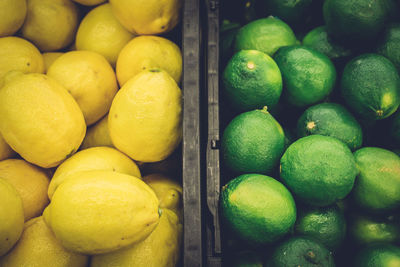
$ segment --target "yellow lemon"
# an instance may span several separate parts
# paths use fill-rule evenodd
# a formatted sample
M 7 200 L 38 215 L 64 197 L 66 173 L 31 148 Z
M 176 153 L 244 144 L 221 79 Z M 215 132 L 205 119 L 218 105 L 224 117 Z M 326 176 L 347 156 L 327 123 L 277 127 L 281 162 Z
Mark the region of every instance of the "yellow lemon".
M 139 36 L 130 41 L 121 51 L 118 57 L 116 68 L 116 72 L 119 84 L 122 86 L 130 79 L 142 71 L 154 68 L 160 68 L 164 70 L 178 83 L 180 82 L 182 71 L 182 57 L 180 49 L 176 44 L 165 38 L 154 36 Z
M 0 178 L 0 201 L 1 205 L 0 212 L 0 257 L 7 253 L 14 245 L 19 239 L 23 231 L 24 217 L 22 202 L 21 198 L 18 193 L 13 186 L 3 179 Z
M 125 29 L 119 22 L 112 13 L 110 4 L 104 4 L 93 9 L 86 15 L 80 24 L 77 33 L 75 42 L 77 50 L 87 50 L 97 52 L 105 57 L 114 68 L 115 66 L 119 52 L 134 36 L 134 35 Z
M 60 57 L 60 56 L 64 54 L 65 53 L 59 52 L 47 52 L 42 54 L 43 56 L 45 68 L 45 72 L 47 72 L 49 68 L 56 59 Z
M 78 24 L 78 9 L 72 1 L 68 0 L 27 0 L 27 13 L 25 21 L 22 27 L 22 36 L 31 41 L 43 52 L 55 51 L 67 47 L 74 39 Z
M 148 0 L 144 1 L 130 0 L 110 0 L 110 1 L 114 14 L 124 27 L 133 33 L 141 34 L 157 34 L 169 31 L 177 25 L 180 17 L 180 9 L 182 4 L 182 0 Z
M 92 6 L 100 4 L 105 2 L 107 0 L 72 0 L 80 4 L 87 6 Z
M 130 247 L 106 254 L 93 256 L 90 267 L 136 267 L 140 266 L 155 267 L 176 267 L 179 259 L 182 240 L 182 224 L 180 224 L 176 214 L 168 209 L 163 209 L 158 226 L 155 229 L 145 240 Z
M 76 101 L 82 110 L 87 125 L 91 125 L 103 117 L 108 111 L 111 105 L 112 100 L 117 92 L 118 87 L 114 71 L 110 65 L 104 57 L 97 53 L 89 51 L 72 51 L 64 54 L 54 61 L 48 70 L 47 75 L 53 78 L 66 88 Z
M 109 114 L 108 122 L 111 139 L 115 147 L 137 161 L 148 162 L 153 162 L 160 161 L 168 157 L 180 143 L 182 136 L 182 122 L 181 91 L 174 80 L 165 71 L 158 69 L 151 69 L 140 73 L 126 83 L 120 90 L 114 98 Z
M 0 37 L 12 35 L 22 26 L 26 15 L 27 9 L 26 4 L 26 0 L 2 0 L 0 3 Z
M 14 248 L 10 252 L 0 259 L 0 266 L 3 267 L 60 267 L 86 267 L 89 260 L 87 256 L 67 251 L 56 238 L 44 221 L 42 217 L 39 217 L 32 219 L 25 223 L 23 233 L 20 239 Z
M 26 160 L 41 167 L 47 168 L 54 167 L 73 154 L 79 147 L 85 135 L 86 127 L 83 115 L 78 105 L 66 89 L 51 78 L 43 74 L 18 74 L 10 73 L 15 75 L 9 79 L 5 78 L 7 80 L 2 88 L 0 88 L 0 132 L 7 143 L 19 154 Z
M 117 250 L 143 240 L 152 232 L 159 222 L 158 200 L 153 190 L 138 178 L 128 175 L 110 171 L 95 171 L 77 172 L 74 177 L 67 180 L 58 187 L 54 194 L 50 204 L 44 211 L 44 218 L 64 247 L 72 251 L 88 254 L 100 254 Z
M 114 148 L 104 147 L 93 147 L 78 152 L 65 161 L 59 166 L 54 174 L 49 186 L 48 191 L 49 198 L 51 199 L 57 187 L 73 174 L 81 171 L 96 170 L 104 170 L 113 171 L 130 175 L 141 178 L 141 174 L 139 169 L 135 163 L 128 157 Z
M 29 42 L 21 38 L 17 37 L 4 37 L 0 39 L 0 80 L 8 72 L 13 70 L 20 71 L 24 73 L 43 73 L 45 69 L 43 56 L 41 55 L 39 50 L 35 46 Z
M 84 149 L 92 147 L 105 146 L 110 147 L 114 147 L 111 140 L 109 133 L 108 126 L 108 115 L 104 117 L 99 121 L 98 122 L 87 129 L 87 132 L 82 144 L 81 149 Z
M 23 160 L 17 159 L 10 159 L 6 160 L 0 161 L 0 177 L 6 180 L 13 185 L 21 197 L 24 210 L 25 221 L 38 216 L 41 215 L 44 209 L 47 205 L 49 201 L 47 196 L 47 192 L 49 184 L 49 178 L 45 171 Z
M 160 174 L 153 174 L 146 176 L 142 179 L 153 189 L 157 196 L 160 202 L 160 208 L 166 208 L 171 210 L 175 212 L 181 219 L 182 213 L 182 198 L 183 190 L 181 185 L 177 182 L 171 179 L 164 175 Z
M 15 154 L 15 153 L 11 148 L 5 141 L 1 134 L 0 135 L 0 160 L 2 160 L 10 158 L 14 156 Z

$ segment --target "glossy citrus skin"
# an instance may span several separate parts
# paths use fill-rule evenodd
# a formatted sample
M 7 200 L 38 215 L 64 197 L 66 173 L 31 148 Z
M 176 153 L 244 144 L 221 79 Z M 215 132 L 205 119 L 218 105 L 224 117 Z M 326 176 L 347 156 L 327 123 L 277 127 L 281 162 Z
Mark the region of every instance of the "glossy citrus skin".
M 377 49 L 377 53 L 382 55 L 388 58 L 395 65 L 398 70 L 400 70 L 400 48 L 399 50 L 400 44 L 400 24 L 396 23 L 393 23 L 386 28 L 383 34 L 383 38 L 379 40 L 379 43 Z
M 308 33 L 303 39 L 302 45 L 309 47 L 326 55 L 332 60 L 333 60 L 350 56 L 352 54 L 351 50 L 340 45 L 334 42 L 327 33 L 326 26 L 319 26 Z
M 311 135 L 300 139 L 293 143 L 286 151 L 281 159 L 281 178 L 284 183 L 301 201 L 314 206 L 327 206 L 345 197 L 349 194 L 353 187 L 357 172 L 355 161 L 350 149 L 343 143 L 335 138 L 321 135 Z
M 383 213 L 394 210 L 400 206 L 400 157 L 391 151 L 380 148 L 372 147 L 365 147 L 354 152 L 354 157 L 356 161 L 359 171 L 354 188 L 353 197 L 354 201 L 361 207 L 371 212 Z
M 259 173 L 266 174 L 270 173 L 277 164 L 283 152 L 284 146 L 284 133 L 282 128 L 276 120 L 265 110 L 255 110 L 243 113 L 234 118 L 225 129 L 222 139 L 222 153 L 224 162 L 228 168 L 238 173 Z
M 331 253 L 321 244 L 308 238 L 299 236 L 295 236 L 288 239 L 280 243 L 274 250 L 269 260 L 267 261 L 266 266 L 271 267 L 294 266 L 311 267 L 316 266 L 333 267 L 335 266 L 333 257 Z
M 297 133 L 299 137 L 315 134 L 334 137 L 347 144 L 350 149 L 353 150 L 360 148 L 362 144 L 363 136 L 362 130 L 360 125 L 351 113 L 344 107 L 339 104 L 333 103 L 321 103 L 313 106 L 307 109 L 300 117 L 297 124 Z
M 257 50 L 241 50 L 232 57 L 225 69 L 223 74 L 224 92 L 228 100 L 234 108 L 243 111 L 247 111 L 267 106 L 271 108 L 278 103 L 282 90 L 282 79 L 280 71 L 273 59 L 267 55 Z
M 234 45 L 234 51 L 247 50 L 258 50 L 272 56 L 279 48 L 283 46 L 294 45 L 296 42 L 296 38 L 292 30 L 286 23 L 279 19 L 271 16 L 271 17 L 255 20 L 244 26 L 237 33 Z
M 287 46 L 279 49 L 274 56 L 274 59 L 282 73 L 284 91 L 284 95 L 289 103 L 298 107 L 303 107 L 318 103 L 325 99 L 331 92 L 336 82 L 336 71 L 334 65 L 327 56 L 317 51 L 307 47 L 295 45 L 297 46 Z
M 374 40 L 383 28 L 388 15 L 388 11 L 384 5 L 384 1 L 364 0 L 328 0 L 324 2 L 323 13 L 328 32 L 336 38 L 348 43 L 365 41 L 370 40 Z
M 295 226 L 295 233 L 299 235 L 308 236 L 318 241 L 331 251 L 338 249 L 342 243 L 346 235 L 346 221 L 343 213 L 336 204 L 331 206 L 316 208 L 317 207 L 299 208 L 298 217 Z
M 27 161 L 44 168 L 54 167 L 77 151 L 86 133 L 86 126 L 82 112 L 76 102 L 66 89 L 53 79 L 44 74 L 30 73 L 32 74 L 11 73 L 7 82 L 0 90 L 0 131 L 3 137 L 10 146 Z
M 396 222 L 392 221 L 387 218 L 382 218 L 363 215 L 359 214 L 351 217 L 349 229 L 349 233 L 352 238 L 357 244 L 364 245 L 380 242 L 388 243 L 392 243 L 396 242 L 400 240 L 400 231 L 399 226 Z
M 50 180 L 47 173 L 42 169 L 21 159 L 9 159 L 0 161 L 0 178 L 2 178 L 9 182 L 17 191 L 21 197 L 24 210 L 24 217 L 25 221 L 40 215 L 49 202 L 47 195 L 47 191 Z
M 65 249 L 57 239 L 54 234 L 44 221 L 42 216 L 31 219 L 25 223 L 23 233 L 17 245 L 6 255 L 0 258 L 0 266 L 4 267 L 27 266 L 56 267 L 86 267 L 89 261 L 89 256 L 71 252 Z
M 355 261 L 355 267 L 371 267 L 380 266 L 385 267 L 400 266 L 400 247 L 387 244 L 375 244 L 362 249 L 357 255 Z
M 279 182 L 271 177 L 257 174 L 244 174 L 232 180 L 223 187 L 221 195 L 221 214 L 228 227 L 229 227 L 243 240 L 253 244 L 268 244 L 276 241 L 288 233 L 291 228 L 294 224 L 296 217 L 296 207 L 291 193 Z
M 263 1 L 266 9 L 269 13 L 274 15 L 278 17 L 284 21 L 290 23 L 295 23 L 301 21 L 304 17 L 307 10 L 310 7 L 312 0 L 285 1 L 277 0 L 270 0 L 268 1 Z
M 341 83 L 342 96 L 350 108 L 360 115 L 370 120 L 384 119 L 394 113 L 397 109 L 400 103 L 400 78 L 396 68 L 389 60 L 384 57 L 377 54 L 363 54 L 348 62 L 343 72 Z
M 1 2 L 0 7 L 0 37 L 12 35 L 23 25 L 26 16 L 27 8 L 26 4 L 26 0 L 6 0 Z

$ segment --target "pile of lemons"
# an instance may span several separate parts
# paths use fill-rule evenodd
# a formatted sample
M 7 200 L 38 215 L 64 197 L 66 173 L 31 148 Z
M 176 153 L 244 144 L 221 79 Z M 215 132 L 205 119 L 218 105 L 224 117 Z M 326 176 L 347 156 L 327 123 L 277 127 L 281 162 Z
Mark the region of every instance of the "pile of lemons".
M 177 150 L 182 138 L 182 93 L 179 87 L 182 71 L 182 58 L 180 48 L 168 39 L 157 35 L 169 32 L 179 23 L 181 0 L 109 0 L 2 0 L 0 7 L 0 267 L 39 266 L 43 267 L 118 266 L 175 266 L 179 260 L 182 235 L 182 188 L 179 182 L 167 176 L 168 168 L 177 169 Z

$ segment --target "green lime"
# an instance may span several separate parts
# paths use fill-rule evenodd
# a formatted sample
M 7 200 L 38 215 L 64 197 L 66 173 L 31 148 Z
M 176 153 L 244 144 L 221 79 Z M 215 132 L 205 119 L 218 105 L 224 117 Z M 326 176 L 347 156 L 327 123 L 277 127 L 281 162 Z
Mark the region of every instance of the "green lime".
M 228 227 L 241 239 L 251 244 L 259 245 L 268 244 L 276 241 L 288 233 L 295 223 L 296 217 L 296 208 L 295 203 L 291 194 L 281 183 L 271 177 L 257 174 L 244 174 L 232 180 L 222 188 L 221 197 L 221 215 Z
M 221 57 L 224 63 L 225 62 L 232 56 L 233 47 L 233 43 L 236 37 L 236 35 L 240 27 L 240 23 L 232 22 L 228 20 L 223 20 L 220 30 L 220 45 Z
M 303 267 L 333 267 L 335 266 L 333 257 L 331 252 L 321 244 L 314 240 L 304 237 L 299 236 L 297 237 L 293 237 L 279 244 L 274 250 L 271 256 L 265 265 L 265 266 L 270 267 L 287 267 L 291 266 L 296 267 L 300 266 Z
M 279 19 L 271 16 L 270 17 L 256 20 L 249 23 L 241 28 L 237 34 L 234 47 L 235 51 L 246 50 L 258 50 L 267 54 L 271 56 L 281 47 L 296 44 L 296 38 L 292 30 L 286 23 Z
M 222 139 L 222 156 L 224 164 L 233 171 L 239 173 L 259 173 L 266 174 L 270 173 L 277 164 L 283 152 L 284 146 L 284 133 L 282 128 L 278 122 L 272 117 L 266 109 L 261 110 L 256 110 L 243 113 L 234 118 L 225 129 Z
M 334 66 L 330 59 L 325 55 L 308 47 L 295 45 L 297 46 L 289 46 L 280 48 L 276 53 L 274 58 L 282 74 L 284 90 L 284 94 L 290 104 L 299 107 L 303 107 L 318 103 L 325 99 L 331 92 L 335 84 L 336 78 L 336 71 Z
M 325 26 L 320 26 L 310 31 L 304 38 L 302 44 L 326 55 L 332 60 L 339 59 L 351 56 L 352 52 L 351 50 L 341 45 L 336 43 L 332 40 L 328 34 Z
M 400 266 L 400 247 L 388 244 L 373 244 L 361 250 L 357 255 L 355 259 L 355 267 L 396 267 Z
M 397 143 L 399 146 L 400 144 L 400 111 L 396 113 L 393 118 L 391 130 L 391 134 L 394 139 Z
M 396 66 L 397 70 L 399 70 L 400 72 L 400 23 L 395 23 L 397 24 L 392 24 L 387 27 L 384 32 L 383 36 L 379 39 L 379 43 L 377 49 L 377 53 L 378 53 L 386 57 Z
M 353 190 L 353 198 L 356 204 L 370 212 L 383 213 L 394 210 L 400 206 L 400 157 L 391 151 L 380 148 L 372 147 L 366 147 L 358 150 L 354 153 L 354 155 L 359 172 Z
M 316 207 L 298 208 L 298 217 L 295 226 L 295 233 L 299 235 L 308 236 L 318 241 L 331 251 L 334 251 L 340 247 L 346 235 L 346 221 L 342 212 L 336 204 L 328 207 Z
M 360 148 L 362 144 L 362 138 L 363 136 L 361 127 L 353 115 L 342 106 L 335 103 L 321 103 L 307 109 L 300 117 L 297 124 L 297 132 L 299 137 L 316 134 L 334 137 L 347 144 L 350 149 L 353 150 Z
M 400 79 L 396 68 L 389 60 L 382 56 L 377 54 L 364 54 L 353 59 L 345 66 L 341 81 L 342 96 L 349 106 L 356 112 L 367 119 L 382 119 L 388 117 L 396 111 L 400 103 Z
M 263 267 L 263 262 L 259 254 L 253 251 L 247 250 L 245 251 L 241 251 L 237 254 L 236 254 L 232 260 L 232 263 L 228 266 L 233 267 Z
M 396 242 L 400 240 L 400 230 L 399 225 L 392 221 L 387 218 L 374 218 L 370 216 L 362 215 L 354 215 L 350 221 L 349 231 L 352 238 L 357 244 L 363 245 L 375 243 L 380 242 L 391 243 Z
M 383 28 L 389 14 L 388 10 L 382 1 L 370 0 L 325 0 L 323 7 L 323 14 L 328 32 L 338 40 L 348 43 L 354 42 L 358 43 L 362 41 L 370 41 L 374 40 Z
M 288 1 L 276 0 L 260 0 L 265 10 L 270 14 L 278 17 L 289 24 L 293 23 L 300 22 L 305 19 L 304 18 L 311 5 L 312 0 L 298 0 L 294 1 L 292 0 Z
M 256 50 L 241 50 L 234 55 L 228 63 L 224 71 L 223 75 L 224 93 L 228 100 L 234 108 L 243 111 L 247 111 L 259 108 L 263 108 L 264 106 L 273 107 L 278 103 L 282 90 L 282 77 L 279 69 L 275 62 L 271 57 L 264 53 Z
M 338 200 L 346 197 L 353 187 L 354 182 L 357 172 L 355 161 L 350 149 L 343 143 L 335 138 L 321 135 L 311 135 L 300 139 L 293 143 L 286 151 L 281 159 L 281 178 L 294 195 L 307 204 L 314 206 L 327 206 L 332 204 Z

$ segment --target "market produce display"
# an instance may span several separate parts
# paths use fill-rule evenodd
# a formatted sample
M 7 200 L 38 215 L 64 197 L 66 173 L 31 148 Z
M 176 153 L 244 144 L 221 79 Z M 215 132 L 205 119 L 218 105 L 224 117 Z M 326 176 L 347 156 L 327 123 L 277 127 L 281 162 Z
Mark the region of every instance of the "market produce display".
M 0 267 L 82 267 L 93 266 L 122 267 L 144 266 L 171 267 L 182 263 L 183 215 L 181 153 L 178 148 L 182 139 L 182 93 L 181 86 L 182 68 L 181 39 L 181 0 L 160 1 L 112 0 L 5 0 L 0 2 Z
M 268 0 L 220 1 L 220 93 L 219 104 L 221 128 L 221 189 L 219 202 L 221 229 L 223 266 L 306 267 L 350 266 L 375 267 L 400 266 L 400 82 L 399 77 L 400 33 L 400 4 L 396 0 L 308 0 L 288 1 Z

